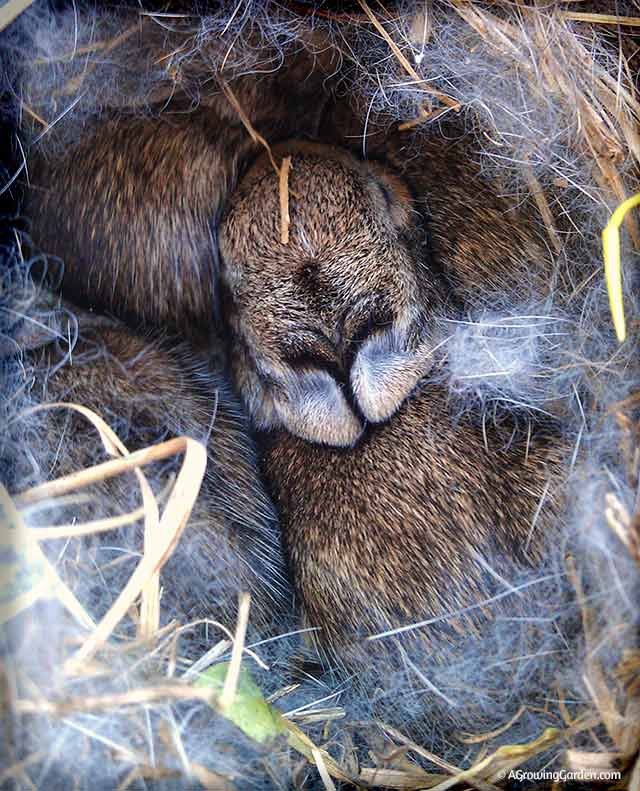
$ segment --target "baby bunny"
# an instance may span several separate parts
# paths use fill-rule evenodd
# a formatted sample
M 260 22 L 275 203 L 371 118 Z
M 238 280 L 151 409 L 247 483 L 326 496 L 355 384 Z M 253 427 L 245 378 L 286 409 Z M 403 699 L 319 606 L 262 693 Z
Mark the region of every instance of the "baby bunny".
M 207 445 L 209 459 L 202 487 L 181 541 L 162 572 L 163 612 L 184 622 L 204 617 L 232 617 L 239 591 L 252 593 L 252 622 L 269 626 L 276 613 L 284 608 L 288 597 L 275 512 L 259 478 L 254 450 L 242 412 L 219 371 L 211 370 L 184 345 L 136 335 L 118 322 L 73 309 L 78 322 L 78 337 L 69 364 L 54 342 L 24 343 L 36 376 L 32 393 L 39 403 L 74 402 L 97 412 L 110 424 L 130 451 L 183 434 L 200 440 Z M 34 470 L 41 469 L 48 480 L 106 460 L 106 455 L 96 430 L 86 419 L 69 410 L 56 408 L 21 420 L 13 427 L 17 442 L 19 431 L 36 431 L 37 440 L 29 442 L 31 457 L 19 456 L 12 485 L 28 486 Z M 133 510 L 140 505 L 140 493 L 131 472 L 90 489 L 90 500 L 77 499 L 69 508 L 69 517 L 80 521 L 98 519 Z M 179 459 L 144 468 L 157 497 L 175 471 Z M 125 547 L 119 551 L 134 555 L 141 549 L 128 528 L 107 534 L 107 543 Z M 60 335 L 66 338 L 64 311 L 49 313 L 60 326 Z M 117 586 L 114 582 L 98 601 L 109 600 Z M 103 550 L 100 558 L 114 559 Z
M 221 272 L 227 290 L 223 305 L 232 337 L 232 369 L 238 391 L 262 433 L 263 469 L 281 516 L 285 546 L 297 595 L 308 623 L 321 629 L 319 639 L 324 648 L 345 656 L 355 637 L 472 607 L 468 622 L 477 623 L 481 602 L 491 595 L 495 580 L 487 570 L 497 557 L 507 566 L 536 564 L 559 505 L 555 493 L 561 474 L 561 444 L 548 427 L 540 426 L 522 440 L 506 426 L 477 426 L 468 418 L 454 425 L 448 410 L 446 388 L 421 380 L 433 363 L 435 346 L 440 342 L 432 313 L 445 309 L 450 287 L 433 259 L 407 185 L 396 175 L 376 162 L 362 162 L 336 147 L 290 142 L 277 149 L 291 156 L 290 195 L 291 233 L 287 246 L 278 239 L 278 181 L 263 159 L 248 172 L 233 197 L 220 229 Z M 441 161 L 440 190 L 448 189 L 447 160 Z M 455 267 L 456 239 L 450 239 L 448 267 Z M 518 234 L 527 226 L 515 215 Z M 435 645 L 435 631 L 425 637 Z
M 278 239 L 279 195 L 273 191 L 274 174 L 265 158 L 257 162 L 237 189 L 219 241 L 223 260 L 222 279 L 230 306 L 229 319 L 233 335 L 232 364 L 238 387 L 257 426 L 263 430 L 283 426 L 298 437 L 337 446 L 352 446 L 362 432 L 362 418 L 376 423 L 388 419 L 432 364 L 436 333 L 432 315 L 442 309 L 447 294 L 443 277 L 420 270 L 426 253 L 424 232 L 405 185 L 380 164 L 359 162 L 343 150 L 318 144 L 297 142 L 275 146 L 274 156 L 292 155 L 290 241 L 284 246 Z
M 32 219 L 31 236 L 37 247 L 64 261 L 63 295 L 77 304 L 103 312 L 108 311 L 135 327 L 141 324 L 179 332 L 182 336 L 207 342 L 215 324 L 217 265 L 216 231 L 220 213 L 246 163 L 263 149 L 244 126 L 245 122 L 268 140 L 314 132 L 327 97 L 326 72 L 335 69 L 328 46 L 319 58 L 302 48 L 285 68 L 259 79 L 253 75 L 212 83 L 210 70 L 198 77 L 208 87 L 196 108 L 189 93 L 190 79 L 184 75 L 185 88 L 171 84 L 170 101 L 161 93 L 146 115 L 124 114 L 119 107 L 107 108 L 83 128 L 80 139 L 58 152 L 55 148 L 32 148 L 28 210 Z M 123 91 L 126 87 L 126 74 L 149 68 L 149 63 L 163 63 L 172 52 L 171 41 L 158 36 L 156 29 L 147 25 L 134 44 L 122 55 Z

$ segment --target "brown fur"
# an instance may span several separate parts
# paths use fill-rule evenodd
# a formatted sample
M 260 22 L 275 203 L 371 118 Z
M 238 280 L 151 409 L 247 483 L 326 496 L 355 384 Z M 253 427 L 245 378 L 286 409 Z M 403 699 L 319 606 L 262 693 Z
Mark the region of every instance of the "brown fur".
M 537 562 L 559 504 L 555 493 L 561 478 L 562 442 L 550 432 L 537 427 L 531 437 L 512 437 L 509 429 L 451 421 L 445 389 L 425 382 L 414 388 L 428 367 L 419 363 L 433 353 L 432 310 L 443 306 L 451 282 L 470 289 L 521 277 L 534 260 L 542 284 L 548 263 L 524 215 L 503 212 L 501 201 L 468 177 L 474 171 L 440 157 L 440 146 L 425 155 L 421 172 L 429 171 L 429 227 L 436 230 L 436 242 L 426 249 L 420 237 L 422 220 L 398 177 L 362 163 L 334 148 L 290 143 L 279 149 L 292 154 L 291 242 L 279 243 L 276 218 L 277 184 L 264 165 L 257 164 L 238 187 L 220 231 L 223 278 L 229 287 L 226 308 L 232 335 L 232 367 L 241 396 L 260 426 L 273 432 L 264 436 L 264 470 L 281 514 L 284 538 L 296 591 L 308 622 L 321 628 L 322 645 L 345 655 L 355 637 L 479 604 L 489 596 L 497 583 L 485 566 L 497 561 L 499 569 Z M 361 306 L 355 338 L 344 327 L 355 306 Z M 413 325 L 404 336 L 397 327 L 403 314 L 412 317 Z M 315 396 L 314 409 L 304 424 L 298 415 Z M 348 411 L 359 426 L 350 436 L 344 428 Z M 308 382 L 321 374 L 324 378 L 321 396 Z M 310 443 L 308 439 L 347 447 L 339 449 Z M 381 185 L 391 193 L 387 203 L 380 199 Z M 461 203 L 463 192 L 483 199 Z M 469 241 L 459 236 L 463 220 Z M 422 635 L 435 646 L 432 630 Z M 437 183 L 439 200 L 431 199 Z M 367 366 L 375 375 L 366 380 Z
M 294 141 L 276 146 L 277 155 L 292 154 L 290 183 L 291 227 L 288 245 L 278 241 L 279 194 L 274 189 L 274 178 L 264 158 L 254 167 L 232 197 L 230 214 L 219 237 L 227 299 L 234 307 L 229 313 L 234 345 L 232 364 L 237 381 L 254 421 L 263 429 L 282 425 L 303 438 L 335 445 L 353 445 L 363 427 L 343 387 L 349 382 L 360 413 L 377 422 L 391 415 L 431 364 L 435 344 L 433 318 L 446 299 L 446 285 L 440 276 L 420 277 L 416 263 L 423 257 L 424 233 L 404 185 L 381 165 L 360 163 L 341 149 Z M 376 367 L 378 356 L 383 365 Z
M 418 210 L 426 218 L 430 236 L 430 256 L 446 273 L 458 296 L 464 300 L 470 297 L 474 302 L 498 294 L 510 299 L 526 301 L 530 297 L 541 299 L 558 292 L 553 287 L 557 274 L 548 250 L 545 232 L 538 211 L 520 199 L 503 195 L 499 184 L 483 177 L 474 159 L 475 152 L 468 141 L 449 141 L 441 137 L 416 138 L 395 135 L 384 145 L 384 154 L 402 176 L 412 186 Z
M 237 174 L 237 153 L 248 153 L 247 135 L 240 129 L 228 128 L 220 141 L 220 127 L 204 114 L 173 122 L 162 119 L 132 119 L 101 123 L 61 159 L 49 163 L 37 162 L 30 200 L 33 240 L 37 246 L 64 261 L 63 294 L 74 302 L 103 311 L 110 311 L 128 321 L 172 328 L 184 327 L 205 337 L 214 324 L 216 263 L 214 253 L 213 218 Z
M 559 453 L 548 435 L 534 436 L 528 450 L 520 439 L 505 451 L 506 437 L 494 427 L 483 431 L 471 423 L 451 424 L 443 390 L 425 385 L 413 391 L 434 363 L 440 337 L 433 315 L 459 306 L 467 295 L 495 291 L 544 293 L 550 281 L 550 261 L 530 219 L 483 182 L 463 146 L 438 140 L 422 140 L 420 154 L 402 138 L 371 141 L 370 151 L 393 166 L 359 163 L 344 151 L 297 143 L 273 147 L 276 159 L 293 154 L 290 179 L 291 237 L 288 246 L 280 243 L 280 198 L 272 167 L 262 155 L 235 191 L 220 243 L 223 259 L 224 309 L 232 335 L 232 367 L 238 389 L 257 427 L 274 432 L 266 444 L 265 471 L 281 508 L 292 571 L 304 610 L 334 647 L 358 630 L 405 621 L 484 597 L 485 581 L 475 555 L 490 540 L 505 555 L 525 561 L 521 547 L 528 542 L 528 557 L 537 558 L 548 519 L 547 503 L 529 540 L 532 519 L 549 478 L 558 477 Z M 215 225 L 245 165 L 258 151 L 223 98 L 213 95 L 191 114 L 102 122 L 66 156 L 36 167 L 32 204 L 35 242 L 66 260 L 64 291 L 86 305 L 114 312 L 130 321 L 172 328 L 198 340 L 211 334 L 216 293 Z M 338 102 L 322 115 L 329 94 L 320 91 L 321 68 L 310 83 L 284 72 L 272 82 L 249 79 L 233 85 L 241 104 L 269 140 L 319 131 L 324 139 L 336 138 L 338 128 L 347 136 L 355 116 Z
M 64 263 L 63 296 L 86 308 L 118 316 L 139 332 L 140 326 L 172 332 L 207 349 L 209 369 L 175 338 L 163 342 L 144 338 L 111 321 L 81 313 L 80 340 L 73 353 L 73 363 L 60 366 L 53 345 L 32 354 L 40 373 L 36 385 L 44 401 L 67 399 L 88 406 L 126 430 L 130 450 L 181 432 L 207 441 L 211 456 L 207 477 L 186 534 L 188 543 L 195 539 L 210 559 L 200 582 L 215 585 L 219 596 L 210 602 L 195 601 L 187 579 L 179 592 L 180 575 L 169 576 L 172 586 L 165 593 L 180 610 L 203 616 L 232 607 L 237 589 L 254 592 L 254 615 L 273 616 L 286 593 L 273 508 L 258 477 L 248 427 L 216 361 L 221 347 L 215 333 L 217 293 L 216 227 L 222 207 L 245 164 L 264 148 L 250 137 L 235 108 L 212 80 L 205 49 L 201 59 L 185 60 L 179 83 L 159 84 L 149 99 L 153 111 L 145 117 L 128 114 L 126 104 L 110 108 L 86 126 L 77 142 L 60 153 L 52 146 L 31 152 L 28 210 L 32 219 L 31 234 L 36 248 L 60 257 Z M 307 41 L 276 73 L 235 78 L 232 71 L 224 75 L 252 126 L 268 139 L 314 132 L 328 96 L 337 53 L 312 33 Z M 102 451 L 98 438 L 80 417 L 54 412 L 41 447 L 43 464 L 51 453 L 57 463 L 43 474 L 48 478 L 94 462 Z M 135 84 L 139 71 L 161 62 L 186 43 L 142 19 L 140 31 L 119 54 L 122 95 L 126 100 L 129 74 Z M 136 488 L 133 476 L 122 483 L 109 483 L 94 501 L 97 514 L 112 504 L 125 508 Z M 191 102 L 204 82 L 207 86 L 196 109 Z M 86 507 L 72 513 L 77 519 L 92 517 Z M 210 435 L 208 423 L 214 411 L 216 415 Z
M 268 623 L 286 600 L 287 592 L 275 515 L 258 474 L 254 449 L 240 408 L 219 372 L 209 370 L 187 347 L 137 336 L 117 321 L 97 318 L 79 310 L 79 339 L 72 353 L 72 363 L 58 366 L 60 353 L 52 343 L 33 350 L 29 361 L 36 369 L 34 392 L 40 402 L 74 402 L 97 412 L 113 427 L 130 451 L 183 434 L 205 442 L 210 457 L 201 491 L 173 563 L 179 563 L 174 570 L 163 576 L 165 608 L 179 613 L 183 621 L 203 617 L 232 617 L 238 591 L 252 592 L 252 623 Z M 47 413 L 32 450 L 47 480 L 98 463 L 107 458 L 98 434 L 85 418 L 69 411 L 57 409 Z M 130 510 L 141 504 L 136 479 L 130 474 L 92 488 L 88 504 L 76 503 L 69 514 L 79 521 L 101 518 Z M 144 468 L 158 493 L 182 460 Z M 118 545 L 117 535 L 106 534 L 102 541 Z M 24 481 L 29 471 L 24 469 L 15 479 Z
M 135 327 L 141 324 L 175 330 L 199 342 L 208 341 L 215 323 L 217 266 L 216 253 L 216 228 L 220 212 L 245 163 L 264 149 L 252 139 L 219 85 L 211 84 L 195 110 L 188 94 L 188 81 L 202 79 L 203 74 L 184 74 L 185 93 L 173 85 L 169 105 L 162 91 L 154 98 L 159 109 L 156 117 L 126 116 L 114 109 L 90 124 L 79 141 L 61 153 L 36 151 L 30 164 L 29 213 L 32 218 L 31 236 L 36 246 L 64 261 L 63 295 L 81 305 L 113 313 Z M 232 90 L 252 125 L 268 140 L 293 134 L 314 134 L 330 89 L 327 74 L 334 70 L 335 52 L 327 47 L 318 55 L 302 49 L 278 72 L 268 76 L 227 77 Z M 172 50 L 172 39 L 157 41 L 148 26 L 138 42 L 123 54 L 122 72 L 146 67 L 144 61 L 161 62 Z
M 318 644 L 344 656 L 358 649 L 351 641 L 381 631 L 439 617 L 480 604 L 504 588 L 487 570 L 487 564 L 506 579 L 517 565 L 537 565 L 541 559 L 544 542 L 557 516 L 562 450 L 550 435 L 537 434 L 529 446 L 523 437 L 507 447 L 509 432 L 487 428 L 487 447 L 481 429 L 467 421 L 452 425 L 444 389 L 424 384 L 385 425 L 371 426 L 355 449 L 342 450 L 313 445 L 282 431 L 264 441 L 264 469 L 279 512 L 295 589 L 308 625 L 321 627 Z M 444 635 L 468 633 L 496 608 L 488 605 L 461 618 L 447 618 L 417 632 L 436 653 Z M 505 602 L 507 609 L 518 607 L 516 595 Z M 533 521 L 544 494 L 543 510 Z
M 413 193 L 415 206 L 429 226 L 431 260 L 444 270 L 461 298 L 472 297 L 474 301 L 496 293 L 519 299 L 563 295 L 551 287 L 563 272 L 557 272 L 548 250 L 548 237 L 538 210 L 531 201 L 499 181 L 496 176 L 481 172 L 478 145 L 459 120 L 453 120 L 434 131 L 422 126 L 417 131 L 391 132 L 387 118 L 368 112 L 368 106 L 353 96 L 351 105 L 338 101 L 327 107 L 321 119 L 319 136 L 350 150 L 359 158 L 365 150 L 367 158 L 383 159 L 407 182 Z M 368 118 L 366 139 L 362 139 L 362 120 Z

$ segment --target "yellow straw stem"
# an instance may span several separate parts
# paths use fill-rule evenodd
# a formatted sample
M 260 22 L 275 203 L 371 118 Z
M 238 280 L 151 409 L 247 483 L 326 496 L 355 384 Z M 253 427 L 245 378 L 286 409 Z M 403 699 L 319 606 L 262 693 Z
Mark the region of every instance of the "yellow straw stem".
M 633 208 L 640 205 L 640 192 L 620 204 L 613 213 L 607 225 L 602 232 L 602 237 L 605 277 L 613 322 L 619 342 L 623 342 L 626 337 L 626 326 L 622 293 L 621 259 L 620 252 L 620 240 L 619 231 L 626 214 Z

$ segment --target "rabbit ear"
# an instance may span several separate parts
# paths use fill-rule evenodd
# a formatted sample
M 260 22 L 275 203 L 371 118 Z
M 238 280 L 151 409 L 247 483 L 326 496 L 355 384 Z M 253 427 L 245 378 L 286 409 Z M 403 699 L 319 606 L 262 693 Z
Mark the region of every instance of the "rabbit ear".
M 318 443 L 343 447 L 353 446 L 361 435 L 363 428 L 360 422 L 349 406 L 338 384 L 326 371 L 295 372 L 287 377 L 286 387 L 279 386 L 272 394 L 274 411 L 279 419 L 290 432 L 304 439 Z
M 374 178 L 385 200 L 385 208 L 397 228 L 405 228 L 410 224 L 413 206 L 413 199 L 408 187 L 404 181 L 386 167 L 375 161 L 371 160 L 366 163 L 368 171 Z
M 351 369 L 350 377 L 352 392 L 364 416 L 370 421 L 376 423 L 388 419 L 400 406 L 432 365 L 432 342 L 423 342 L 415 350 L 407 350 L 406 334 L 393 328 L 369 338 L 358 352 Z

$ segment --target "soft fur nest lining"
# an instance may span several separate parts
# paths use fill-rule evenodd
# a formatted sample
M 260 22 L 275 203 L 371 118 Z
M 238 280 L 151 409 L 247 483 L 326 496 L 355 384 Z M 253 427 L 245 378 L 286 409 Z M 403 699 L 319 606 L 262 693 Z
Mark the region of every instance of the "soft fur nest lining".
M 22 787 L 176 787 L 176 783 L 211 788 L 283 787 L 314 788 L 352 781 L 360 787 L 447 788 L 455 784 L 485 789 L 508 784 L 510 770 L 540 768 L 622 773 L 630 789 L 640 789 L 640 689 L 638 683 L 639 505 L 637 220 L 630 213 L 622 231 L 623 296 L 629 334 L 621 345 L 614 335 L 602 267 L 600 233 L 616 204 L 638 191 L 640 106 L 635 91 L 637 5 L 618 3 L 617 14 L 589 13 L 571 3 L 407 2 L 385 12 L 361 0 L 353 14 L 256 2 L 227 3 L 210 15 L 81 9 L 53 13 L 37 2 L 3 33 L 4 77 L 22 119 L 14 135 L 18 179 L 26 183 L 32 154 L 53 159 L 72 145 L 102 113 L 151 117 L 178 93 L 194 108 L 220 90 L 218 79 L 261 79 L 306 49 L 359 111 L 363 154 L 370 135 L 399 124 L 417 147 L 426 136 L 464 136 L 485 177 L 515 201 L 532 200 L 556 268 L 546 299 L 534 298 L 523 289 L 469 295 L 464 321 L 444 317 L 452 420 L 470 412 L 488 422 L 513 412 L 524 425 L 540 414 L 553 413 L 570 443 L 562 534 L 535 575 L 503 581 L 525 601 L 526 618 L 502 619 L 467 652 L 444 663 L 408 661 L 404 673 L 378 666 L 369 698 L 343 682 L 291 679 L 291 664 L 300 651 L 295 623 L 269 623 L 275 638 L 246 637 L 246 604 L 239 607 L 237 622 L 179 625 L 158 587 L 189 586 L 208 571 L 189 564 L 193 549 L 183 544 L 171 564 L 131 593 L 120 630 L 102 620 L 127 582 L 132 566 L 112 561 L 103 568 L 74 532 L 83 495 L 70 485 L 44 489 L 66 426 L 47 411 L 23 413 L 41 402 L 43 371 L 33 371 L 28 349 L 54 337 L 60 349 L 50 368 L 73 365 L 74 318 L 40 292 L 30 275 L 42 276 L 41 259 L 29 258 L 28 235 L 19 223 L 5 244 L 0 311 L 3 336 L 3 472 L 18 511 L 3 492 L 2 510 L 14 533 L 2 533 L 0 560 L 10 574 L 31 574 L 40 563 L 61 578 L 54 590 L 2 626 L 5 733 L 1 778 Z M 180 465 L 167 461 L 185 451 L 186 476 L 197 483 L 201 462 L 197 444 L 179 443 L 151 453 L 147 493 L 169 517 L 162 534 L 167 545 L 179 540 L 190 494 L 172 500 Z M 141 528 L 134 534 L 114 533 L 113 551 L 164 558 L 164 550 Z M 267 726 L 265 742 L 255 741 L 263 696 L 273 700 L 288 724 L 283 730 Z M 87 415 L 107 451 L 124 468 L 128 464 L 118 441 L 93 411 Z M 193 682 L 204 669 L 229 661 L 215 700 Z M 36 529 L 68 521 L 74 525 L 63 540 L 37 540 Z M 117 496 L 135 512 L 141 481 L 130 474 Z M 219 705 L 234 693 L 253 702 L 246 718 Z M 126 415 L 102 415 L 106 421 L 127 432 Z M 15 603 L 15 588 L 2 581 L 3 603 Z M 130 46 L 143 27 L 148 51 Z M 237 672 L 242 659 L 260 689 Z M 16 530 L 24 537 L 17 554 L 11 544 Z M 119 518 L 99 507 L 93 518 Z M 188 630 L 199 630 L 197 640 L 183 642 Z

